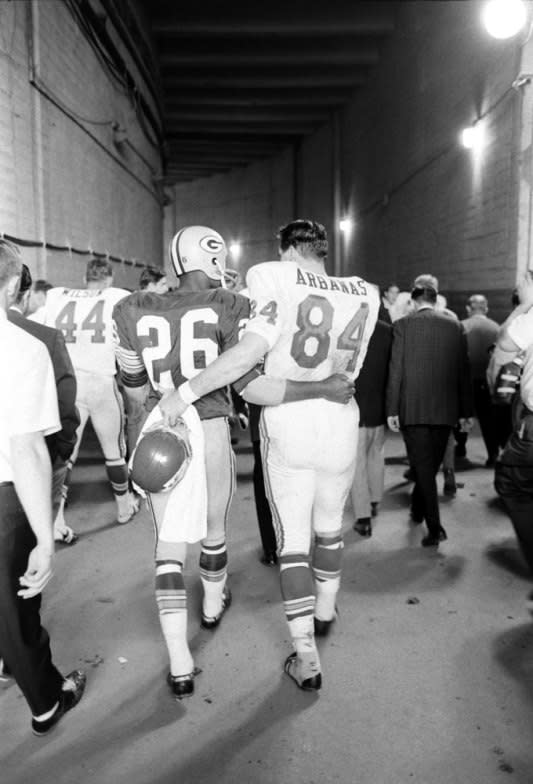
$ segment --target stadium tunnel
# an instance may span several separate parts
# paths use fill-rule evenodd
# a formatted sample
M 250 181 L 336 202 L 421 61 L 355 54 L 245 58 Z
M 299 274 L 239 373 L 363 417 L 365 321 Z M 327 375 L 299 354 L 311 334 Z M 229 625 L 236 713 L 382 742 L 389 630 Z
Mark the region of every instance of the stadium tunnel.
M 213 225 L 230 245 L 230 265 L 243 275 L 251 264 L 278 257 L 277 228 L 298 216 L 323 222 L 330 237 L 329 270 L 407 289 L 418 273 L 436 274 L 450 306 L 462 317 L 469 294 L 484 293 L 498 322 L 509 313 L 514 284 L 530 268 L 533 207 L 533 42 L 529 22 L 513 36 L 497 39 L 481 24 L 486 0 L 381 2 L 286 0 L 185 3 L 171 0 L 0 0 L 0 234 L 19 243 L 34 276 L 58 285 L 81 286 L 87 260 L 96 255 L 113 261 L 116 285 L 134 289 L 145 266 L 169 269 L 166 248 L 174 230 L 191 223 Z M 153 536 L 146 508 L 131 525 L 119 526 L 96 442 L 89 432 L 69 497 L 68 521 L 82 534 L 76 546 L 58 551 L 56 578 L 45 599 L 46 622 L 62 665 L 70 661 L 88 670 L 89 684 L 83 704 L 50 740 L 29 739 L 28 713 L 13 685 L 0 685 L 1 780 L 6 784 L 183 783 L 374 784 L 500 782 L 504 773 L 520 784 L 531 784 L 532 626 L 525 597 L 532 585 L 495 495 L 479 434 L 468 437 L 472 463 L 462 475 L 459 497 L 445 509 L 453 534 L 443 551 L 428 558 L 408 524 L 404 448 L 399 435 L 387 438 L 387 498 L 370 542 L 348 531 L 339 622 L 324 652 L 329 677 L 319 701 L 296 690 L 280 670 L 286 647 L 277 574 L 258 562 L 259 539 L 254 520 L 251 449 L 243 433 L 237 450 L 238 492 L 232 509 L 230 574 L 235 601 L 218 634 L 199 630 L 200 588 L 191 576 L 193 646 L 204 671 L 188 707 L 171 701 L 165 680 L 167 667 L 153 596 Z
M 117 283 L 135 288 L 141 267 L 165 265 L 166 242 L 176 228 L 189 223 L 206 223 L 217 228 L 234 248 L 231 264 L 243 273 L 253 263 L 277 256 L 277 227 L 295 217 L 311 217 L 324 223 L 331 239 L 330 272 L 359 274 L 382 285 L 394 280 L 404 289 L 421 270 L 437 274 L 450 304 L 461 312 L 467 296 L 474 290 L 487 294 L 496 319 L 508 312 L 510 291 L 529 263 L 531 236 L 531 142 L 532 92 L 530 77 L 533 44 L 526 30 L 506 39 L 492 38 L 482 24 L 483 2 L 357 2 L 342 0 L 329 5 L 310 0 L 256 4 L 209 0 L 197 6 L 165 0 L 67 0 L 58 3 L 0 2 L 0 69 L 1 231 L 25 244 L 33 275 L 68 284 L 79 284 L 88 253 L 107 255 L 117 264 Z M 461 145 L 460 131 L 473 125 L 483 135 L 483 145 L 468 149 Z

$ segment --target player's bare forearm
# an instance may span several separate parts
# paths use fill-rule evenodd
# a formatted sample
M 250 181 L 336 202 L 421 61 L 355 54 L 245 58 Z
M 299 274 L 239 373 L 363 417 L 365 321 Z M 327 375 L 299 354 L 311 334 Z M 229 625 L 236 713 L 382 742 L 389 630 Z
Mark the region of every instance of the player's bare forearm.
M 51 501 L 51 467 L 49 455 L 43 435 L 39 432 L 19 435 L 11 437 L 11 455 L 14 486 L 21 504 L 25 512 L 38 544 L 53 554 L 54 549 Z
M 353 398 L 355 389 L 353 380 L 342 374 L 335 374 L 325 379 L 318 381 L 301 382 L 295 381 L 288 381 L 286 389 L 285 397 L 283 402 L 290 402 L 314 398 L 322 398 L 340 404 L 346 404 Z
M 260 376 L 252 380 L 241 394 L 247 402 L 259 405 L 273 405 L 310 399 L 323 398 L 336 403 L 345 404 L 354 396 L 354 382 L 342 374 L 334 374 L 326 379 L 318 381 L 298 381 L 284 380 L 267 376 Z

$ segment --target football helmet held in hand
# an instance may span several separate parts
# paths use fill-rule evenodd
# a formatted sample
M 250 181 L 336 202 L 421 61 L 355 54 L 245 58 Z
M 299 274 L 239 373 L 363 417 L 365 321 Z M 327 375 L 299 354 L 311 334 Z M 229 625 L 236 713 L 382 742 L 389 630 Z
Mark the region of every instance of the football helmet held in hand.
M 192 456 L 192 451 L 189 436 L 189 431 L 183 420 L 179 420 L 177 426 L 173 428 L 166 427 L 162 422 L 156 423 L 144 433 L 138 442 L 132 458 L 130 475 L 133 482 L 142 490 L 149 493 L 167 492 L 174 488 L 185 475 Z

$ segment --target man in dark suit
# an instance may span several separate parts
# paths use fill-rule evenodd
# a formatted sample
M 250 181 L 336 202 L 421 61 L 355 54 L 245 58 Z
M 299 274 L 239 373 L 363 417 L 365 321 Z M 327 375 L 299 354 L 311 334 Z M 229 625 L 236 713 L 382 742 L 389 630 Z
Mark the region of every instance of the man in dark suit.
M 467 346 L 464 330 L 460 324 L 435 310 L 438 291 L 438 280 L 432 275 L 423 275 L 416 278 L 411 296 L 416 308 L 411 314 L 395 322 L 386 403 L 389 427 L 395 431 L 402 430 L 410 463 L 415 475 L 415 484 L 411 500 L 411 519 L 416 523 L 426 522 L 429 534 L 422 539 L 422 546 L 436 547 L 448 537 L 440 522 L 436 478 L 452 427 L 458 422 L 466 429 L 472 425 L 473 406 Z
M 58 404 L 61 427 L 59 432 L 46 436 L 46 441 L 53 469 L 53 494 L 54 539 L 70 545 L 78 538 L 71 529 L 64 525 L 62 518 L 57 516 L 61 498 L 61 491 L 67 471 L 67 465 L 76 441 L 76 432 L 80 419 L 75 403 L 76 397 L 76 379 L 62 333 L 58 330 L 30 320 L 25 317 L 32 285 L 32 278 L 29 268 L 23 263 L 19 292 L 16 299 L 7 312 L 8 320 L 44 343 L 48 351 L 53 367 L 58 397 Z

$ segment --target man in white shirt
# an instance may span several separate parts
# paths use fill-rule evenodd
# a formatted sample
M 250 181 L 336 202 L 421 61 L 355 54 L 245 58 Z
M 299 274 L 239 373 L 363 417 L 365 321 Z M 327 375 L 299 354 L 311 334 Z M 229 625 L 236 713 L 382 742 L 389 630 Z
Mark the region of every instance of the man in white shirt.
M 520 384 L 520 395 L 515 399 L 513 414 L 513 431 L 496 465 L 495 488 L 502 498 L 509 514 L 522 552 L 533 573 L 533 282 L 526 279 L 519 288 L 520 304 L 506 321 L 498 338 L 492 361 L 489 367 L 489 384 L 494 388 L 500 369 L 519 355 L 523 355 L 523 369 Z
M 0 353 L 5 370 L 0 389 L 0 655 L 23 693 L 32 713 L 32 729 L 35 735 L 45 735 L 81 698 L 85 685 L 85 673 L 75 670 L 64 678 L 53 665 L 48 636 L 40 621 L 40 594 L 52 575 L 52 559 L 54 550 L 51 508 L 51 466 L 44 436 L 60 430 L 57 396 L 52 365 L 46 349 L 42 343 L 8 321 L 6 312 L 17 293 L 21 270 L 21 261 L 17 247 L 0 239 Z

